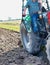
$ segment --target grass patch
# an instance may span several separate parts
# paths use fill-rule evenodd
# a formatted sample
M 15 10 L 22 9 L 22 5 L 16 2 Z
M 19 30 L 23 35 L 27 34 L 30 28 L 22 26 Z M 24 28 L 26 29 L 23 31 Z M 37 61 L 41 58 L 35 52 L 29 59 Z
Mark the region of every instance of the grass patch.
M 17 20 L 18 21 L 12 21 L 0 22 L 0 28 L 8 29 L 11 30 L 15 31 L 20 32 L 20 25 L 21 21 Z

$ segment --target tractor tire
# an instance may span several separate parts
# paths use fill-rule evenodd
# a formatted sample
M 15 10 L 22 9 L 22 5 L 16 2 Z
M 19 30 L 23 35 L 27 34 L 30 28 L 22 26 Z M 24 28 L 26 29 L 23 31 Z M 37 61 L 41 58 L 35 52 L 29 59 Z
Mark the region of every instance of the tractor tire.
M 40 50 L 41 45 L 39 36 L 36 34 L 32 32 L 34 31 L 28 32 L 27 31 L 24 24 L 23 25 L 23 21 L 20 25 L 20 29 L 21 39 L 23 46 L 25 50 L 32 54 L 37 54 Z

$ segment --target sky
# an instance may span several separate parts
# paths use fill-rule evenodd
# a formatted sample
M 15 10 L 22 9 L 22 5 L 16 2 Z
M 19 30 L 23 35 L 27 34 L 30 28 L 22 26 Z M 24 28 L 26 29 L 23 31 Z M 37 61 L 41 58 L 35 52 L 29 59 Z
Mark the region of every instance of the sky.
M 8 20 L 9 17 L 11 17 L 11 19 L 21 19 L 22 15 L 22 0 L 0 0 L 0 20 Z
M 0 20 L 8 20 L 10 16 L 11 19 L 21 19 L 22 17 L 22 0 L 0 0 Z M 25 0 L 24 5 L 25 5 L 27 1 Z M 48 0 L 49 2 L 49 6 L 50 4 L 50 0 Z M 28 13 L 28 12 L 27 11 L 27 13 Z

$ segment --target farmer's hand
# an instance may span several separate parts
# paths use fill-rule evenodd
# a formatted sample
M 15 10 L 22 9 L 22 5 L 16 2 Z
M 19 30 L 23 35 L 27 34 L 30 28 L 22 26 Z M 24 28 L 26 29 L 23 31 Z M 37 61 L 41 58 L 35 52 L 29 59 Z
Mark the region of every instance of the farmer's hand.
M 22 15 L 25 16 L 27 14 L 23 11 Z
M 42 19 L 42 14 L 41 13 L 43 12 L 39 11 L 38 14 L 39 14 L 39 18 Z
M 26 15 L 26 8 L 24 8 L 24 12 L 23 10 L 22 15 Z
M 39 11 L 38 10 L 38 14 L 41 14 L 43 12 Z

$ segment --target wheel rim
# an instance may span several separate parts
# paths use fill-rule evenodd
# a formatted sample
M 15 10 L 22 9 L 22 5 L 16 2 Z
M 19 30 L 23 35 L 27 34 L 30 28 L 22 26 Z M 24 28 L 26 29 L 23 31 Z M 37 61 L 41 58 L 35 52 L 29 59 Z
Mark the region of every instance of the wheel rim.
M 30 46 L 30 36 L 28 32 L 26 30 L 24 26 L 23 26 L 21 30 L 21 34 L 22 40 L 24 44 L 24 45 L 26 48 L 30 48 L 31 44 Z
M 27 45 L 29 42 L 29 35 L 27 31 L 25 30 L 23 30 L 22 33 L 22 38 L 23 42 L 27 47 Z

